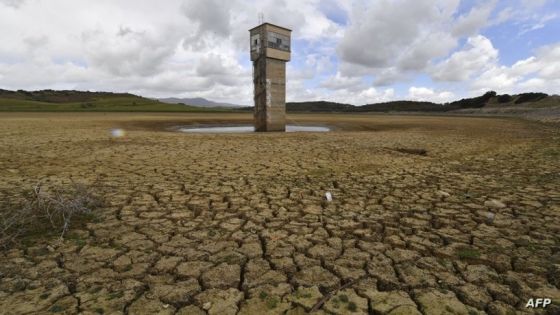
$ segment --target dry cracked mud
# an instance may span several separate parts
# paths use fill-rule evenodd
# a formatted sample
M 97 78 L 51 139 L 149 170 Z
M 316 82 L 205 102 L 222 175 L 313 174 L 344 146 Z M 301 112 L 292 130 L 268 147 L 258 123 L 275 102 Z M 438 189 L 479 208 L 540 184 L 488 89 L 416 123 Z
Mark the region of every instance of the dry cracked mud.
M 96 184 L 107 203 L 96 211 L 99 217 L 82 228 L 71 228 L 64 241 L 46 237 L 0 252 L 0 305 L 2 314 L 305 314 L 313 310 L 318 314 L 560 314 L 560 127 L 510 119 L 379 115 L 291 115 L 291 122 L 322 123 L 335 127 L 334 133 L 247 134 L 185 134 L 169 131 L 172 125 L 226 121 L 249 122 L 249 114 L 95 114 L 89 113 L 45 114 L 3 113 L 0 117 L 0 203 L 18 197 L 40 179 L 49 184 L 64 184 L 72 180 Z M 524 308 L 529 298 L 549 298 L 554 302 L 545 309 Z M 126 138 L 110 139 L 110 128 L 125 128 Z M 334 196 L 331 202 L 324 199 L 326 191 Z

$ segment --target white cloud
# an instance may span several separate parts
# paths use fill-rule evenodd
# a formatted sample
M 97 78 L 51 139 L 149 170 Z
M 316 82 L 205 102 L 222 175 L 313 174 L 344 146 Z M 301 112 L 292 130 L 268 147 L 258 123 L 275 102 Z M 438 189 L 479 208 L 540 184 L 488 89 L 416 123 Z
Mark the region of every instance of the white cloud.
M 454 93 L 447 91 L 443 91 L 437 92 L 430 88 L 423 87 L 419 87 L 411 86 L 408 91 L 408 97 L 410 100 L 421 101 L 428 101 L 438 103 L 443 103 L 448 102 L 454 100 L 455 96 Z
M 142 0 L 98 1 L 94 3 L 72 0 L 61 0 L 54 2 L 43 0 L 24 1 L 0 0 L 0 33 L 3 43 L 0 47 L 0 88 L 19 89 L 37 89 L 58 87 L 133 92 L 148 96 L 195 96 L 206 95 L 213 99 L 235 102 L 248 103 L 252 100 L 251 67 L 247 50 L 249 29 L 257 24 L 257 14 L 263 11 L 266 21 L 294 28 L 293 40 L 316 41 L 312 51 L 294 51 L 294 59 L 303 58 L 307 61 L 292 73 L 304 74 L 308 79 L 319 73 L 333 70 L 334 66 L 327 56 L 328 46 L 341 35 L 341 26 L 330 20 L 316 8 L 317 1 L 269 0 L 252 3 L 241 0 L 224 1 L 180 0 L 167 0 L 164 5 L 155 1 Z
M 463 49 L 454 53 L 447 59 L 434 66 L 431 71 L 433 79 L 441 81 L 465 81 L 469 79 L 474 75 L 479 73 L 487 69 L 495 63 L 498 57 L 498 51 L 493 46 L 491 41 L 487 38 L 481 35 L 477 35 L 469 38 Z
M 534 17 L 534 16 L 529 19 L 529 21 L 524 24 L 521 31 L 520 31 L 519 35 L 522 35 L 526 33 L 531 32 L 544 28 L 548 22 L 558 18 L 559 16 L 558 14 L 553 12 L 554 13 L 549 13 L 538 17 Z
M 478 6 L 473 7 L 468 14 L 463 15 L 459 17 L 452 31 L 453 35 L 458 37 L 463 36 L 470 36 L 475 34 L 489 22 L 489 18 L 496 4 L 497 0 L 493 0 Z
M 535 91 L 540 91 L 557 95 L 560 90 L 560 43 L 542 47 L 536 51 L 534 56 L 518 61 L 510 67 L 500 65 L 495 63 L 472 82 L 472 89 L 478 92 L 491 89 L 503 93 L 517 93 Z
M 405 1 L 401 0 L 393 1 L 383 0 L 372 2 L 368 5 L 355 6 L 351 14 L 352 24 L 345 31 L 338 48 L 341 58 L 346 62 L 370 68 L 383 68 L 388 67 L 397 62 L 403 53 L 423 59 L 435 57 L 442 54 L 441 44 L 433 42 L 438 39 L 428 35 L 451 21 L 450 17 L 456 9 L 458 1 L 419 1 Z M 425 52 L 417 53 L 417 50 L 426 50 L 431 44 L 435 44 L 434 52 Z M 454 43 L 446 43 L 447 49 L 451 49 Z
M 468 87 L 473 90 L 499 88 L 510 90 L 536 88 L 551 91 L 558 86 L 558 44 L 536 51 L 533 57 L 521 60 L 509 67 L 500 64 L 497 50 L 490 39 L 477 34 L 486 27 L 513 20 L 518 29 L 534 29 L 530 35 L 538 34 L 540 26 L 557 17 L 555 12 L 540 12 L 542 6 L 521 7 L 517 0 L 498 13 L 494 14 L 494 3 L 477 2 L 472 9 L 459 11 L 460 0 L 353 0 L 266 0 L 260 1 L 168 0 L 164 3 L 148 0 L 91 1 L 79 0 L 0 0 L 0 88 L 17 89 L 55 88 L 124 91 L 150 96 L 206 97 L 219 101 L 248 104 L 252 102 L 251 65 L 248 52 L 248 29 L 256 25 L 258 13 L 263 12 L 266 21 L 292 28 L 292 59 L 287 68 L 289 100 L 304 100 L 321 99 L 360 104 L 412 96 L 441 101 L 451 96 L 445 90 L 457 91 L 454 84 Z M 401 85 L 425 74 L 431 75 L 435 81 L 431 86 L 409 88 Z M 468 43 L 463 47 L 456 47 L 468 35 Z
M 344 36 L 339 43 L 338 50 L 341 60 L 340 70 L 344 76 L 352 76 L 373 75 L 375 86 L 391 85 L 396 82 L 403 81 L 427 70 L 433 61 L 446 56 L 456 47 L 459 39 L 465 36 L 476 36 L 475 34 L 490 23 L 490 17 L 496 5 L 496 0 L 474 6 L 469 12 L 457 16 L 459 1 L 432 0 L 420 1 L 398 0 L 394 1 L 383 0 L 355 6 L 351 13 L 352 23 L 344 32 Z M 442 80 L 451 75 L 441 72 Z M 463 75 L 454 80 L 463 79 Z M 366 42 L 368 48 L 363 47 Z
M 319 86 L 327 89 L 334 90 L 338 90 L 343 89 L 347 91 L 351 91 L 360 90 L 364 88 L 365 84 L 360 77 L 347 77 L 340 74 L 338 71 L 336 74 L 327 78 L 321 82 Z
M 230 8 L 221 1 L 215 0 L 194 0 L 183 3 L 182 8 L 183 12 L 190 20 L 195 22 L 197 26 L 197 37 L 207 34 L 211 34 L 217 37 L 225 37 L 229 36 L 231 28 L 230 23 Z
M 4 5 L 9 7 L 16 8 L 16 9 L 20 7 L 25 4 L 26 1 L 24 0 L 0 0 L 0 5 Z
M 328 93 L 328 100 L 331 101 L 350 104 L 357 105 L 361 105 L 377 103 L 390 101 L 395 99 L 395 90 L 392 88 L 382 89 L 378 89 L 374 87 L 364 87 L 362 90 L 350 92 L 346 90 L 336 90 Z

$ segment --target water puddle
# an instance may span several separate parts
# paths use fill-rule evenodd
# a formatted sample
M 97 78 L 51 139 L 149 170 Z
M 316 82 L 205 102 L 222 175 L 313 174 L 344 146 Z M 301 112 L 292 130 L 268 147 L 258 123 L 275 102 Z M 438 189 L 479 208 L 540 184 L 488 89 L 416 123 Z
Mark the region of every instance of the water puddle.
M 251 125 L 227 126 L 218 126 L 206 125 L 208 126 L 188 127 L 182 127 L 177 130 L 181 132 L 192 133 L 247 133 L 254 132 L 254 127 Z M 330 128 L 322 126 L 314 126 L 292 125 L 286 125 L 286 132 L 326 132 L 330 131 Z

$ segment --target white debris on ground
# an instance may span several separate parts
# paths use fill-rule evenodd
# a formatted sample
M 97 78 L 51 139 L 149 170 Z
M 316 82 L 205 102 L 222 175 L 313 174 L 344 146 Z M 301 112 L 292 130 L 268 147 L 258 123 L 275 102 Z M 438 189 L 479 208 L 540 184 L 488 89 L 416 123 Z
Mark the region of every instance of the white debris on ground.
M 124 130 L 119 128 L 116 128 L 111 130 L 111 137 L 116 138 L 120 138 L 125 136 L 126 134 Z
M 487 215 L 487 221 L 488 223 L 492 223 L 493 222 L 495 217 L 495 213 L 491 212 L 488 212 Z

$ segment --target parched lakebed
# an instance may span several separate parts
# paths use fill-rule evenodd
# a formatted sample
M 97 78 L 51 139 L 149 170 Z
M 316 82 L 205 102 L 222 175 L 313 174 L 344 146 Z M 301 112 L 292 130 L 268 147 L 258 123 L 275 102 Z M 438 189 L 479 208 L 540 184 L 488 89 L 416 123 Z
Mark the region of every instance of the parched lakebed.
M 554 304 L 544 311 L 558 312 L 560 295 L 560 177 L 558 170 L 560 139 L 558 127 L 512 119 L 462 117 L 322 114 L 289 115 L 303 125 L 330 125 L 336 132 L 190 134 L 170 131 L 171 126 L 217 124 L 250 124 L 251 114 L 3 113 L 0 117 L 0 202 L 2 211 L 19 211 L 5 206 L 12 200 L 21 199 L 39 180 L 46 185 L 82 182 L 93 186 L 106 202 L 95 210 L 95 219 L 71 227 L 63 240 L 36 234 L 0 252 L 0 304 L 5 315 L 55 312 L 96 314 L 304 314 L 314 309 L 327 314 L 507 314 L 515 311 L 539 313 L 524 307 L 530 297 L 550 297 Z

